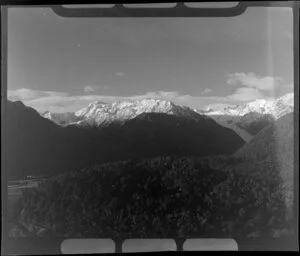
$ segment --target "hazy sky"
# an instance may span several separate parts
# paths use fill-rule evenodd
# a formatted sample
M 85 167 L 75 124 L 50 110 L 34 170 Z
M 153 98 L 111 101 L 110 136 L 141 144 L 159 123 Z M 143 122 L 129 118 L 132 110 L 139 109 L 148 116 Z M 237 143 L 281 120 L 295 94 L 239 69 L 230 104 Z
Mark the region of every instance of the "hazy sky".
M 56 112 L 75 111 L 95 100 L 110 102 L 125 98 L 160 97 L 196 108 L 202 108 L 214 103 L 235 104 L 261 98 L 276 97 L 293 90 L 293 41 L 292 10 L 288 8 L 267 8 L 251 8 L 241 16 L 229 18 L 63 18 L 56 15 L 51 9 L 39 8 L 8 8 L 8 97 L 13 100 L 18 99 L 40 111 L 48 110 Z

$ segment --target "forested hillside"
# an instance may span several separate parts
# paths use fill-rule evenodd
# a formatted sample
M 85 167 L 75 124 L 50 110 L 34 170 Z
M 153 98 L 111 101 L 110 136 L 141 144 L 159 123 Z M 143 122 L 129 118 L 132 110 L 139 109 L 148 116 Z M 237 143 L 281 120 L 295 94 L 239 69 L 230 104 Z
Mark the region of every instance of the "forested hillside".
M 207 159 L 188 157 L 183 158 L 167 157 L 135 161 L 131 160 L 86 168 L 81 171 L 60 175 L 46 182 L 36 189 L 31 189 L 26 192 L 11 216 L 16 225 L 23 227 L 23 231 L 17 230 L 14 234 L 26 236 L 33 233 L 39 236 L 92 237 L 131 237 L 187 237 L 191 236 L 200 237 L 244 237 L 273 235 L 276 230 L 287 226 L 284 217 L 283 199 L 276 175 L 270 176 L 266 180 L 254 175 L 249 175 L 237 171 L 227 172 L 216 168 L 240 163 L 241 159 L 216 159 L 217 163 L 213 169 Z

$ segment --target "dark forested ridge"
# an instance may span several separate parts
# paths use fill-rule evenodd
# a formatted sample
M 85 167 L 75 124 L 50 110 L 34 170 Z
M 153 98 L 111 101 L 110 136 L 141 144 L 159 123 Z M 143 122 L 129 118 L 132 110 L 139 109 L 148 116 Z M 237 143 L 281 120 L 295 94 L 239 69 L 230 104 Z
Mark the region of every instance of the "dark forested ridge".
M 163 155 L 184 156 L 188 155 L 201 156 L 218 155 L 223 154 L 228 155 L 233 153 L 244 144 L 243 140 L 230 129 L 218 125 L 215 121 L 204 118 L 200 120 L 187 120 L 177 117 L 164 114 L 143 114 L 122 124 L 114 124 L 101 128 L 81 128 L 74 126 L 61 127 L 42 117 L 33 109 L 25 106 L 20 102 L 8 102 L 7 135 L 10 139 L 6 149 L 7 158 L 10 165 L 10 175 L 21 177 L 25 175 L 53 174 L 71 170 L 79 169 L 85 166 L 110 161 L 124 160 L 128 158 L 138 159 Z
M 267 126 L 258 133 L 250 142 L 246 144 L 237 151 L 234 155 L 240 157 L 245 157 L 249 159 L 263 159 L 272 157 L 275 161 L 284 158 L 283 161 L 291 165 L 293 164 L 294 146 L 294 119 L 293 117 L 294 113 L 290 113 L 283 116 L 276 121 Z
M 21 102 L 13 102 L 7 101 L 7 108 L 5 124 L 7 129 L 4 134 L 7 142 L 4 146 L 3 154 L 4 154 L 8 167 L 9 176 L 15 176 L 22 177 L 27 174 L 40 172 L 44 174 L 56 170 L 52 168 L 60 168 L 63 166 L 58 166 L 57 160 L 67 156 L 67 151 L 68 149 L 63 141 L 63 129 L 47 119 L 42 118 L 38 112 L 31 108 L 27 107 Z M 64 165 L 67 161 L 64 163 L 59 163 Z
M 283 189 L 285 200 L 290 212 L 292 211 L 294 188 L 294 138 L 294 113 L 288 113 L 263 129 L 248 143 L 238 150 L 234 155 L 237 157 L 245 159 L 243 163 L 234 166 L 235 170 L 243 171 L 249 175 L 253 175 L 260 176 L 267 180 L 266 172 L 270 175 L 277 175 L 281 181 L 281 185 Z
M 20 236 L 27 236 L 32 233 L 38 236 L 79 237 L 203 237 L 247 237 L 274 236 L 276 230 L 289 227 L 284 217 L 285 210 L 281 190 L 276 175 L 270 176 L 267 172 L 264 177 L 249 176 L 234 170 L 229 172 L 220 170 L 226 166 L 230 167 L 242 161 L 233 157 L 198 158 L 194 157 L 159 157 L 151 159 L 123 161 L 85 168 L 81 170 L 59 175 L 43 183 L 36 189 L 28 189 L 12 212 L 11 217 L 16 226 L 23 227 L 15 232 Z

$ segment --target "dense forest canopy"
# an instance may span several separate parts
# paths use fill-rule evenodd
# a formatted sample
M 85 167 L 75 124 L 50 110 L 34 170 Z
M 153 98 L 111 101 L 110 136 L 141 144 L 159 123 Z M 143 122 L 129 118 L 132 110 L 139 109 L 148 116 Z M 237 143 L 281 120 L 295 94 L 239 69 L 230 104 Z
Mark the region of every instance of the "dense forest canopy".
M 220 157 L 216 158 L 176 157 L 158 157 L 158 158 L 135 161 L 130 160 L 86 168 L 54 177 L 37 188 L 27 190 L 12 214 L 15 222 L 29 232 L 45 236 L 90 237 L 104 236 L 115 237 L 123 236 L 148 237 L 217 237 L 245 237 L 271 235 L 279 228 L 286 227 L 284 200 L 280 184 L 280 180 L 275 174 L 270 177 L 268 173 L 250 176 L 233 169 L 228 171 L 234 165 L 242 162 L 242 159 Z M 219 170 L 225 167 L 226 166 L 228 170 Z

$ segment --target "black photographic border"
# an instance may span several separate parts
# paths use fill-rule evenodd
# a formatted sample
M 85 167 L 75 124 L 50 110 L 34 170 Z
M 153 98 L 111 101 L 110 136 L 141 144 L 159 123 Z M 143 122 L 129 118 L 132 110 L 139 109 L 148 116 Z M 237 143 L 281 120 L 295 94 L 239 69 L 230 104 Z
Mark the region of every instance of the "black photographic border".
M 293 19 L 294 41 L 293 49 L 294 57 L 294 130 L 295 134 L 294 155 L 294 220 L 296 233 L 294 239 L 269 239 L 253 238 L 242 241 L 236 240 L 240 250 L 299 250 L 298 238 L 299 190 L 299 141 L 298 137 L 299 131 L 299 39 L 299 10 L 300 4 L 296 1 L 255 1 L 239 2 L 237 6 L 228 8 L 188 8 L 180 1 L 146 1 L 143 3 L 172 3 L 177 2 L 176 7 L 166 8 L 125 8 L 120 4 L 141 3 L 141 1 L 87 1 L 83 4 L 116 4 L 113 8 L 93 9 L 95 8 L 75 9 L 65 8 L 60 5 L 71 4 L 79 4 L 74 1 L 63 1 L 57 6 L 55 2 L 47 1 L 43 1 L 43 4 L 33 1 L 3 1 L 1 8 L 1 116 L 1 166 L 2 204 L 2 225 L 1 254 L 61 254 L 60 249 L 60 245 L 64 238 L 26 238 L 14 239 L 8 238 L 7 215 L 7 179 L 6 175 L 7 165 L 5 154 L 6 145 L 9 145 L 9 138 L 5 137 L 7 127 L 5 126 L 6 114 L 7 90 L 7 8 L 18 7 L 50 7 L 58 15 L 66 17 L 77 17 L 81 16 L 90 17 L 97 17 L 100 15 L 103 17 L 227 17 L 240 15 L 246 11 L 248 7 L 288 7 L 293 9 Z M 116 243 L 117 252 L 121 252 L 121 246 L 123 239 L 116 240 L 112 238 Z M 182 249 L 183 239 L 172 238 L 176 241 L 179 250 Z M 209 2 L 207 1 L 183 1 L 186 2 Z

